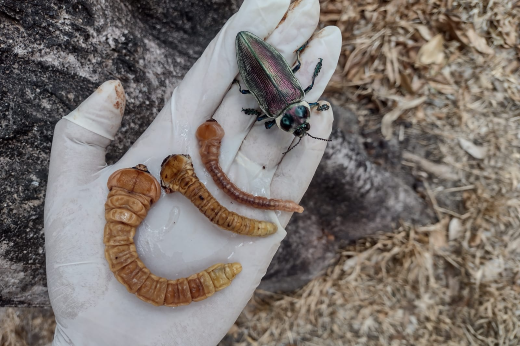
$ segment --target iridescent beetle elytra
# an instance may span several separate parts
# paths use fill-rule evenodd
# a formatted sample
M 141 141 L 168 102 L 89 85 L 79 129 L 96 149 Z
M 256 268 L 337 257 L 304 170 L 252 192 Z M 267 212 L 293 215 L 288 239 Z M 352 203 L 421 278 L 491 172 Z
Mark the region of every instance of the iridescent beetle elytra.
M 307 132 L 310 128 L 309 120 L 311 107 L 317 107 L 318 112 L 326 110 L 330 107 L 325 104 L 321 105 L 317 102 L 309 103 L 304 100 L 304 95 L 313 88 L 314 82 L 322 67 L 321 57 L 315 68 L 311 85 L 303 89 L 294 74 L 301 67 L 300 54 L 305 45 L 297 49 L 297 64 L 292 68 L 278 51 L 260 38 L 250 32 L 242 31 L 237 34 L 236 41 L 236 51 L 239 73 L 248 90 L 243 90 L 239 84 L 241 94 L 253 94 L 257 100 L 262 111 L 254 109 L 242 109 L 247 115 L 257 115 L 257 121 L 271 119 L 264 124 L 267 129 L 271 128 L 275 124 L 281 129 L 301 139 L 306 135 L 318 139 L 322 139 L 311 136 Z

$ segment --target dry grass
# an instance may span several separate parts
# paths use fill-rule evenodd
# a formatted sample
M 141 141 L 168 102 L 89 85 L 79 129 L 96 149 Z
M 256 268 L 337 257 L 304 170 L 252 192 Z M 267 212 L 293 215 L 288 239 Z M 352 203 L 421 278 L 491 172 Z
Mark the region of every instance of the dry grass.
M 51 308 L 0 308 L 0 346 L 47 346 L 51 344 L 56 323 Z
M 234 338 L 236 345 L 518 345 L 520 336 L 520 88 L 518 24 L 520 20 L 520 4 L 519 0 L 459 1 L 391 1 L 331 0 L 322 2 L 322 24 L 340 26 L 344 39 L 343 54 L 328 91 L 330 97 L 356 112 L 363 132 L 398 141 L 403 149 L 402 169 L 423 182 L 423 186 L 418 189 L 436 210 L 440 222 L 429 227 L 417 228 L 412 225 L 403 225 L 392 233 L 359 241 L 341 252 L 339 262 L 322 277 L 316 279 L 297 292 L 285 296 L 258 291 L 231 330 L 226 345 Z M 0 345 L 24 345 L 24 323 L 19 311 L 7 310 L 8 323 L 2 322 Z M 43 322 L 28 328 L 35 332 L 39 327 L 48 338 L 53 327 Z
M 258 291 L 231 331 L 226 341 L 235 340 L 234 345 L 520 345 L 520 111 L 519 38 L 520 2 L 507 0 L 489 1 L 354 1 L 322 1 L 322 24 L 339 26 L 343 31 L 344 45 L 340 63 L 327 92 L 337 101 L 357 113 L 363 133 L 376 133 L 388 140 L 398 140 L 403 150 L 402 169 L 422 181 L 424 196 L 436 211 L 440 222 L 428 227 L 419 228 L 404 224 L 392 233 L 359 241 L 341 252 L 339 263 L 324 276 L 316 279 L 295 294 L 279 295 Z

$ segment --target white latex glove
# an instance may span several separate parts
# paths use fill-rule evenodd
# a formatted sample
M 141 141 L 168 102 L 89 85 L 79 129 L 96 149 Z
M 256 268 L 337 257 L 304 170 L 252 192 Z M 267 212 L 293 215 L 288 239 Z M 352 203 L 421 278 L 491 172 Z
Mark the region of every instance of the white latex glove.
M 149 128 L 117 164 L 108 167 L 105 162 L 105 149 L 119 128 L 126 98 L 119 81 L 106 82 L 74 111 L 56 124 L 53 142 L 45 207 L 45 226 L 48 288 L 57 323 L 54 345 L 215 345 L 223 337 L 239 315 L 259 283 L 286 232 L 283 228 L 291 217 L 289 213 L 253 210 L 233 202 L 218 189 L 202 166 L 194 133 L 199 125 L 214 115 L 226 132 L 222 145 L 221 165 L 233 182 L 246 191 L 268 196 L 299 201 L 307 188 L 322 156 L 326 143 L 305 137 L 297 148 L 283 155 L 295 137 L 275 127 L 267 131 L 262 123 L 255 124 L 255 118 L 240 112 L 242 108 L 259 108 L 253 96 L 240 94 L 237 85 L 231 85 L 238 73 L 235 52 L 235 36 L 244 29 L 268 40 L 292 63 L 295 59 L 294 51 L 308 40 L 315 30 L 319 19 L 319 0 L 305 0 L 290 8 L 286 20 L 279 24 L 289 7 L 289 0 L 246 0 L 238 13 L 230 19 L 193 67 Z M 157 179 L 162 160 L 172 153 L 191 154 L 196 174 L 218 200 L 229 209 L 249 216 L 278 223 L 279 232 L 264 239 L 237 235 L 214 226 L 183 196 L 177 193 L 165 195 L 152 207 L 136 234 L 136 246 L 141 259 L 154 274 L 170 279 L 185 277 L 205 269 L 215 263 L 241 262 L 243 269 L 229 287 L 200 302 L 177 308 L 157 307 L 140 300 L 115 279 L 104 257 L 103 231 L 105 223 L 104 206 L 108 192 L 106 185 L 109 175 L 118 169 L 144 163 Z M 323 68 L 317 79 L 313 90 L 306 95 L 307 102 L 318 101 L 335 68 L 341 48 L 341 35 L 337 27 L 327 27 L 314 36 L 302 56 L 302 67 L 296 74 L 304 88 L 309 85 L 318 58 L 323 58 Z M 323 112 L 313 112 L 310 121 L 312 135 L 325 138 L 329 136 L 333 119 L 331 110 Z

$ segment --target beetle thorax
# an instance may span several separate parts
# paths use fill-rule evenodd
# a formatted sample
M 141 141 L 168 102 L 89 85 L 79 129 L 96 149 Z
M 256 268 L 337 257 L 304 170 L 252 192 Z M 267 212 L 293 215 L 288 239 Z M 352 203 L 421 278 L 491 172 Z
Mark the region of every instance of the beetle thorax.
M 311 128 L 308 122 L 311 113 L 309 104 L 305 101 L 301 101 L 296 103 L 290 104 L 276 119 L 276 123 L 279 128 L 285 131 L 293 134 L 298 137 L 304 136 L 306 132 Z

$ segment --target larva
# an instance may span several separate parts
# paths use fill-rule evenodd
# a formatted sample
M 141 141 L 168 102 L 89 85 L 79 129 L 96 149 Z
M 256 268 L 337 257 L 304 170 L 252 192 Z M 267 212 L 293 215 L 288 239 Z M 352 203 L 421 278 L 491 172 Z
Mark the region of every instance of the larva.
M 216 120 L 210 119 L 198 127 L 196 134 L 200 148 L 199 152 L 203 163 L 218 187 L 223 190 L 226 194 L 236 201 L 243 204 L 256 208 L 268 210 L 277 210 L 302 213 L 304 209 L 299 205 L 293 201 L 276 199 L 271 199 L 264 197 L 252 195 L 240 189 L 230 181 L 220 166 L 219 161 L 220 149 L 221 141 L 225 133 L 223 129 Z
M 106 223 L 104 231 L 105 256 L 111 270 L 119 282 L 123 284 L 129 292 L 135 294 L 142 300 L 157 306 L 177 306 L 189 304 L 193 301 L 199 301 L 212 296 L 215 292 L 223 289 L 231 284 L 231 282 L 242 269 L 240 263 L 216 264 L 201 272 L 182 279 L 170 280 L 152 274 L 138 257 L 133 239 L 138 226 L 146 216 L 149 209 L 160 197 L 160 184 L 148 171 L 146 166 L 139 165 L 134 168 L 121 169 L 115 172 L 109 177 L 107 185 L 110 191 L 105 204 L 105 213 Z
M 219 203 L 199 180 L 195 174 L 192 162 L 189 155 L 171 155 L 164 160 L 161 166 L 161 184 L 167 193 L 178 191 L 185 196 L 212 222 L 222 228 L 239 234 L 253 236 L 267 236 L 277 232 L 277 227 L 274 223 L 247 218 L 236 213 L 228 210 Z

